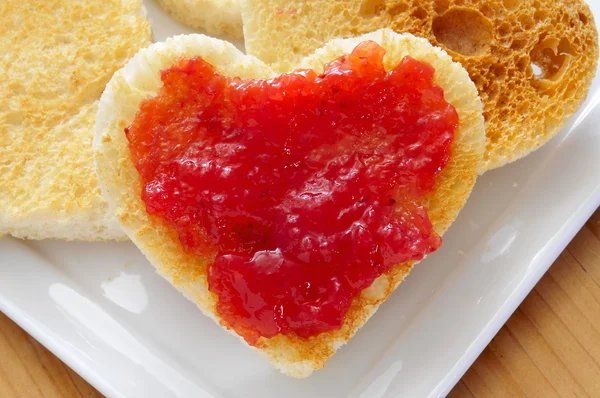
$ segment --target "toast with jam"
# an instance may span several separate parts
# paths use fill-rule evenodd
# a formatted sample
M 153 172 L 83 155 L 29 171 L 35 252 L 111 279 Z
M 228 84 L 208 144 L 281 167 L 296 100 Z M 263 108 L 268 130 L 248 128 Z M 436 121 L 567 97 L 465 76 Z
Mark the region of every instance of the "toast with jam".
M 466 202 L 480 170 L 485 142 L 481 100 L 465 69 L 423 38 L 382 30 L 353 38 L 333 40 L 281 74 L 253 56 L 243 54 L 228 42 L 200 35 L 178 36 L 143 49 L 111 79 L 102 97 L 95 126 L 94 149 L 98 177 L 103 192 L 125 232 L 163 276 L 211 318 L 257 351 L 288 376 L 306 377 L 319 368 L 364 325 L 420 259 L 440 247 L 442 236 Z

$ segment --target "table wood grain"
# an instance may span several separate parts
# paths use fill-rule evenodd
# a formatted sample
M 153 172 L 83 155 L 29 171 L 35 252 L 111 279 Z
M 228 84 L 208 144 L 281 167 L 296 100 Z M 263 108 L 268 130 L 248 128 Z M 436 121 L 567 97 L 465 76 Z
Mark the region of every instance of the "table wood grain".
M 491 397 L 600 397 L 600 208 L 589 220 L 491 342 L 449 395 L 453 398 L 462 397 L 486 398 Z M 96 390 L 4 315 L 0 313 L 0 397 L 102 397 Z

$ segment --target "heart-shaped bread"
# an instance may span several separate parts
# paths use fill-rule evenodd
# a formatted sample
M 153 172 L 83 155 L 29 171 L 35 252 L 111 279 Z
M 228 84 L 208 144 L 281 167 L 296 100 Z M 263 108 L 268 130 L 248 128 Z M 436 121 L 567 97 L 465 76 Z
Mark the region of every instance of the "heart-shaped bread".
M 126 131 L 132 124 L 144 101 L 156 97 L 163 84 L 161 73 L 184 59 L 200 57 L 215 68 L 220 75 L 250 79 L 266 79 L 278 76 L 269 67 L 254 57 L 243 54 L 229 43 L 200 35 L 174 37 L 163 43 L 157 43 L 140 52 L 121 70 L 116 73 L 106 88 L 98 111 L 94 142 L 97 172 L 102 190 L 126 233 L 159 272 L 206 314 L 222 325 L 227 325 L 217 310 L 218 296 L 209 290 L 207 268 L 214 260 L 214 256 L 200 256 L 185 250 L 176 228 L 160 217 L 148 214 L 145 203 L 142 199 L 143 181 L 134 164 Z M 360 37 L 334 40 L 302 61 L 295 69 L 312 69 L 318 73 L 322 72 L 325 64 L 352 52 L 357 45 L 366 41 L 375 41 L 386 51 L 383 61 L 386 70 L 394 69 L 406 55 L 430 65 L 435 69 L 433 82 L 444 90 L 444 99 L 455 108 L 458 115 L 458 125 L 451 144 L 448 162 L 435 178 L 434 187 L 422 201 L 434 230 L 441 236 L 455 219 L 468 198 L 477 177 L 483 156 L 485 138 L 481 103 L 476 90 L 466 71 L 443 51 L 430 45 L 427 41 L 408 34 L 398 34 L 388 30 L 380 30 Z M 332 330 L 308 337 L 300 337 L 294 333 L 280 334 L 267 338 L 263 335 L 251 345 L 285 374 L 296 377 L 305 377 L 323 366 L 339 347 L 348 341 L 406 276 L 415 262 L 409 261 L 394 266 L 354 298 L 339 330 Z

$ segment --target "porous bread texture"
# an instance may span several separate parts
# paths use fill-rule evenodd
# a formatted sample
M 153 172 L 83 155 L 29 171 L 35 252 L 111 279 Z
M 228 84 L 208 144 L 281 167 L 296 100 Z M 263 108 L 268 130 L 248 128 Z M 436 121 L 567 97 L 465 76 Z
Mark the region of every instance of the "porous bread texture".
M 285 0 L 243 0 L 242 5 L 246 50 L 279 71 L 283 71 L 333 38 L 353 36 L 381 28 L 390 28 L 398 32 L 408 32 L 428 39 L 432 44 L 443 48 L 466 68 L 477 87 L 484 105 L 487 140 L 485 157 L 481 172 L 499 167 L 522 157 L 538 148 L 555 135 L 586 97 L 597 67 L 598 51 L 597 31 L 590 8 L 581 0 L 316 0 L 290 2 Z
M 142 15 L 144 11 L 139 0 L 36 1 L 28 0 L 3 0 L 0 4 L 0 76 L 0 235 L 8 234 L 22 238 L 36 239 L 51 238 L 93 240 L 122 239 L 126 237 L 102 196 L 94 171 L 92 147 L 93 129 L 99 98 L 111 76 L 137 51 L 150 43 L 150 25 Z
M 202 30 L 208 34 L 218 36 L 224 35 L 234 38 L 243 38 L 242 22 L 240 8 L 240 0 L 156 0 L 156 2 L 179 22 L 192 28 Z
M 131 124 L 142 101 L 155 96 L 161 86 L 160 71 L 169 67 L 180 59 L 200 56 L 215 67 L 223 75 L 247 78 L 271 78 L 278 74 L 254 56 L 245 55 L 228 43 L 201 35 L 175 37 L 140 51 L 109 83 L 100 103 L 95 129 L 94 143 L 97 172 L 102 190 L 127 234 L 160 273 L 207 315 L 219 323 L 219 318 L 215 308 L 217 296 L 208 291 L 206 270 L 213 258 L 202 258 L 185 252 L 174 229 L 160 218 L 148 214 L 141 198 L 142 183 L 130 157 L 129 144 L 123 130 Z M 481 103 L 476 90 L 466 71 L 443 51 L 433 47 L 425 40 L 406 34 L 397 34 L 387 29 L 354 38 L 334 40 L 293 67 L 312 68 L 319 72 L 323 71 L 324 64 L 352 51 L 357 44 L 366 40 L 376 41 L 387 50 L 383 63 L 388 70 L 395 67 L 406 54 L 430 64 L 436 69 L 434 81 L 445 90 L 445 99 L 456 107 L 460 121 L 451 150 L 450 162 L 437 178 L 435 191 L 428 197 L 426 205 L 435 230 L 441 235 L 456 217 L 468 197 L 475 182 L 483 155 L 485 137 Z M 349 340 L 404 278 L 413 266 L 412 262 L 398 265 L 387 274 L 380 277 L 354 301 L 341 330 L 324 333 L 307 339 L 281 335 L 269 339 L 261 338 L 255 349 L 285 374 L 296 377 L 307 377 L 316 369 L 323 367 L 327 359 Z

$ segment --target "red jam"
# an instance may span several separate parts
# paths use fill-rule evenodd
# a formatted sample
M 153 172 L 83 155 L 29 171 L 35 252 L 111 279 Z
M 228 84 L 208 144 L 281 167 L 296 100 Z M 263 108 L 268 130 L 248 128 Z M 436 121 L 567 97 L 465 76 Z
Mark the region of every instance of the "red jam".
M 382 61 L 385 51 L 377 43 L 363 42 L 348 55 L 329 63 L 322 75 L 310 70 L 301 70 L 268 80 L 252 80 L 222 76 L 202 58 L 184 59 L 162 73 L 163 88 L 157 96 L 144 102 L 127 134 L 133 160 L 144 181 L 142 196 L 149 213 L 162 217 L 175 228 L 185 249 L 200 256 L 217 254 L 208 270 L 209 289 L 218 296 L 217 310 L 224 324 L 255 345 L 260 336 L 271 337 L 279 333 L 308 337 L 340 328 L 354 298 L 377 278 L 398 263 L 420 259 L 440 246 L 442 240 L 434 231 L 421 200 L 433 188 L 436 176 L 447 163 L 458 119 L 455 109 L 445 101 L 442 89 L 433 84 L 434 69 L 429 65 L 406 56 L 397 67 L 386 73 Z

